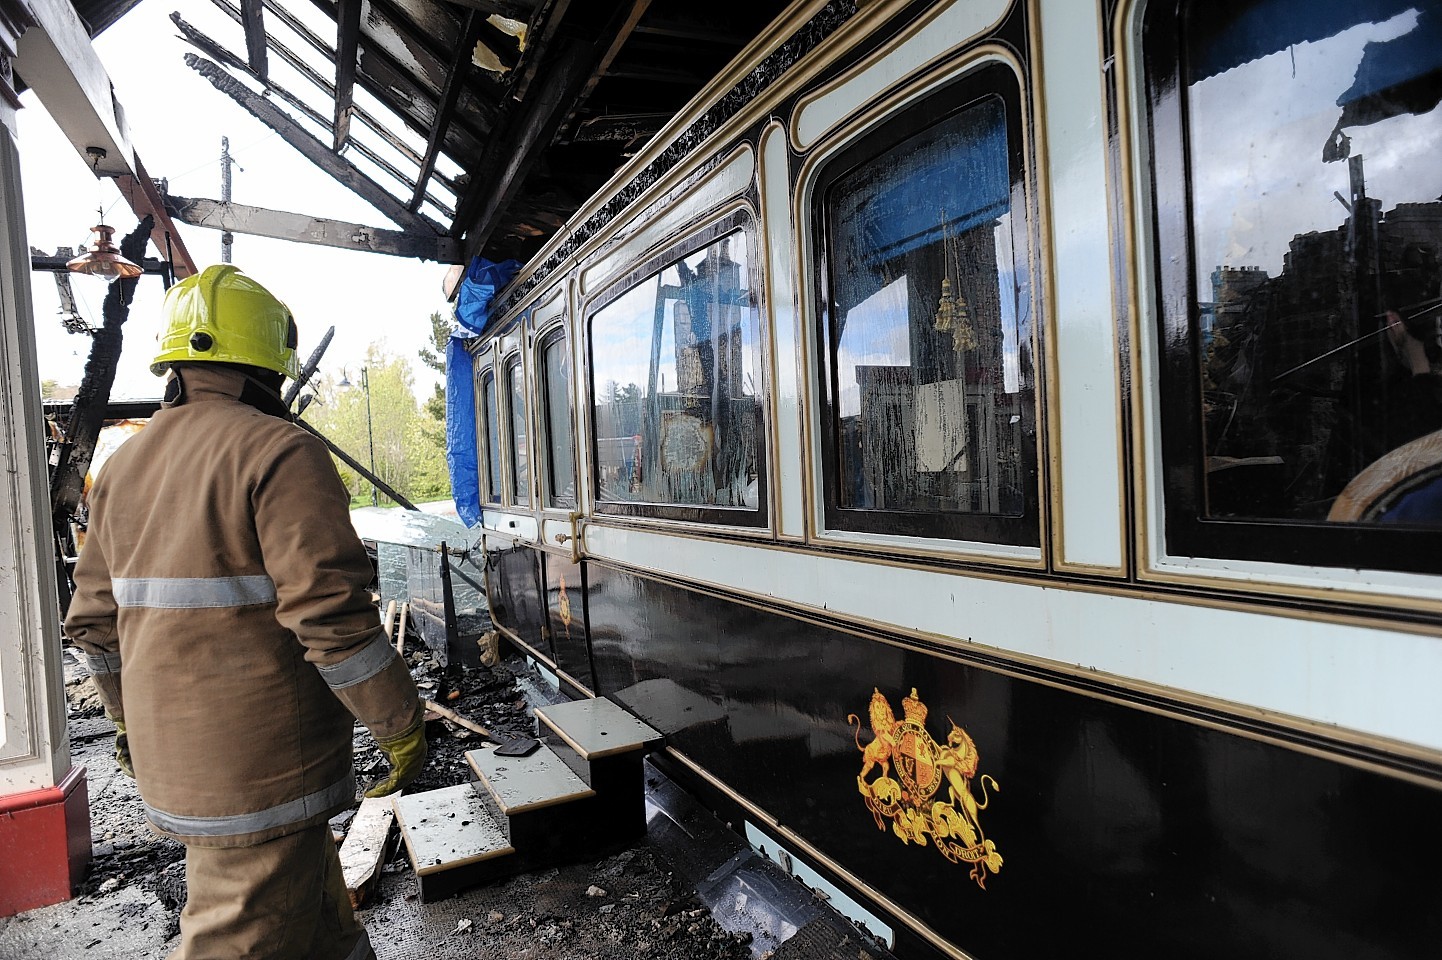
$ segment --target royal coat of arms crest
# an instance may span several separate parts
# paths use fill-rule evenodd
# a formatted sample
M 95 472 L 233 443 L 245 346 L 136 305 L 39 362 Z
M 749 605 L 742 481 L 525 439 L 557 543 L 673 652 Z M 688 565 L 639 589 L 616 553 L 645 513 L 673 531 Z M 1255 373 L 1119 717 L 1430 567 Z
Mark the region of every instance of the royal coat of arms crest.
M 945 743 L 938 743 L 925 728 L 928 709 L 914 688 L 902 701 L 903 719 L 897 720 L 888 699 L 875 688 L 868 711 L 874 739 L 863 746 L 860 741 L 861 720 L 855 713 L 847 716 L 864 763 L 857 779 L 858 788 L 879 829 L 890 829 L 904 843 L 926 846 L 929 842 L 950 862 L 971 864 L 970 875 L 983 890 L 988 873 L 997 873 L 1004 862 L 993 841 L 985 837 L 978 815 L 990 804 L 989 790 L 1000 793 L 999 785 L 989 774 L 980 776 L 981 799 L 971 791 L 979 763 L 978 749 L 969 734 L 948 717 L 950 728 Z M 874 769 L 880 773 L 868 780 Z

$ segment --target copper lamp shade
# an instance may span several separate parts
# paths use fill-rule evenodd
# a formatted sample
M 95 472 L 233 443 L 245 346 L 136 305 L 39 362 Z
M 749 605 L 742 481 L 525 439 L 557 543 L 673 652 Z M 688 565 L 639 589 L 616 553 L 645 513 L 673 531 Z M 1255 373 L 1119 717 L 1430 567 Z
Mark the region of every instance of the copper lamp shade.
M 142 267 L 125 258 L 111 240 L 115 229 L 102 223 L 92 227 L 93 237 L 86 253 L 69 261 L 66 266 L 70 271 L 99 277 L 109 282 L 122 278 L 136 278 L 144 272 Z

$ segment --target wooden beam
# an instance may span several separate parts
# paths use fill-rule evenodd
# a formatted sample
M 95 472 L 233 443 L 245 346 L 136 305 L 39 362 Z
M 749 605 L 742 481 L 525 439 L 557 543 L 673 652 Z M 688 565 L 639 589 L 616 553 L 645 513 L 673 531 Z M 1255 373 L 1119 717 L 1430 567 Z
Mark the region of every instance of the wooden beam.
M 413 194 L 408 208 L 414 211 L 418 209 L 424 196 L 426 185 L 433 170 L 443 142 L 445 133 L 454 114 L 461 90 L 472 68 L 472 52 L 481 34 L 481 28 L 485 21 L 481 13 L 473 11 L 466 15 L 463 27 L 461 41 L 448 73 L 428 140 L 426 150 L 417 175 Z
M 166 209 L 175 219 L 199 227 L 352 250 L 452 263 L 460 263 L 460 243 L 451 237 L 397 231 L 235 203 L 224 203 L 215 200 L 167 195 L 164 199 Z
M 150 238 L 158 253 L 170 261 L 174 278 L 181 279 L 196 274 L 198 269 L 164 205 L 159 191 L 147 172 L 140 158 L 137 154 L 133 159 L 135 174 L 115 177 L 116 186 L 136 216 L 142 220 L 147 216 L 154 218 Z
M 337 38 L 335 57 L 336 74 L 335 89 L 335 113 L 332 127 L 334 136 L 333 150 L 339 152 L 348 139 L 359 47 L 361 0 L 341 0 L 336 8 Z
M 343 158 L 337 155 L 266 98 L 250 90 L 211 61 L 194 54 L 186 53 L 186 63 L 211 82 L 214 86 L 272 129 L 315 164 L 370 203 L 404 230 L 421 233 L 440 233 L 439 228 L 428 219 L 407 209 L 402 203 Z
M 267 47 L 266 34 L 263 21 L 263 9 L 262 0 L 240 0 L 243 25 L 247 49 L 247 59 L 250 70 L 263 81 L 268 78 Z
M 495 14 L 514 20 L 527 21 L 534 12 L 538 4 L 529 0 L 445 0 L 453 5 L 490 15 Z
M 547 82 L 521 102 L 509 101 L 506 119 L 487 144 L 484 153 L 472 173 L 472 183 L 458 207 L 453 231 L 464 235 L 466 259 L 481 251 L 539 156 L 551 144 L 561 125 L 569 118 L 593 82 L 599 65 L 609 62 L 648 5 L 650 0 L 588 0 L 587 4 L 573 6 L 563 33 L 557 33 L 557 48 L 546 64 Z
M 324 129 L 329 129 L 330 119 L 275 82 L 263 80 L 252 73 L 246 63 L 184 20 L 178 13 L 172 13 L 170 18 L 184 39 L 212 58 L 263 83 L 268 91 Z M 351 143 L 353 149 L 409 189 L 415 189 L 415 180 L 362 142 L 354 139 Z M 367 126 L 419 165 L 421 157 L 387 131 L 365 111 L 356 107 L 355 114 Z M 297 62 L 293 66 L 329 97 L 333 95 L 333 86 L 305 63 Z M 454 212 L 445 202 L 428 193 L 424 197 L 448 216 L 454 217 Z M 274 44 L 277 53 L 287 60 L 289 53 L 281 44 Z M 447 187 L 460 196 L 453 182 L 444 181 Z
M 605 53 L 593 69 L 590 79 L 577 99 L 577 104 L 584 101 L 590 95 L 601 78 L 608 72 L 625 43 L 648 8 L 650 0 L 639 0 L 633 6 L 616 31 Z
M 725 25 L 710 25 L 699 20 L 652 19 L 645 24 L 637 27 L 635 32 L 640 35 L 707 43 L 733 47 L 739 49 L 749 44 L 754 37 L 736 31 Z

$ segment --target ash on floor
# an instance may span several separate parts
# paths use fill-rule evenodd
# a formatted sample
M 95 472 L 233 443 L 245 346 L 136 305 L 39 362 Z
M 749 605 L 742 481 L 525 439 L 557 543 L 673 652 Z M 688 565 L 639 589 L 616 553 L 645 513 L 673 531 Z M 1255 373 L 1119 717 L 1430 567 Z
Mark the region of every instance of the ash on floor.
M 420 904 L 415 881 L 402 851 L 387 865 L 374 908 L 361 911 L 380 960 L 488 958 L 654 958 L 658 960 L 741 960 L 752 955 L 750 934 L 723 930 L 687 884 L 676 879 L 662 850 L 645 843 L 604 860 L 525 875 L 474 889 L 441 903 Z M 77 658 L 67 653 L 73 759 L 88 770 L 94 861 L 76 899 L 0 920 L 0 956 L 12 960 L 105 960 L 163 956 L 177 945 L 179 912 L 183 904 L 183 845 L 148 832 L 134 782 L 117 771 L 113 756 L 113 726 L 105 720 Z M 520 664 L 468 672 L 459 681 L 460 696 L 443 704 L 504 738 L 533 732 L 533 722 L 514 674 L 525 668 Z M 455 785 L 470 779 L 463 756 L 480 738 L 447 720 L 429 723 L 430 760 L 412 791 Z M 357 779 L 363 784 L 384 774 L 385 764 L 367 732 L 356 729 Z M 410 657 L 424 696 L 435 697 L 440 685 L 424 652 Z M 335 819 L 342 826 L 350 820 L 349 812 Z

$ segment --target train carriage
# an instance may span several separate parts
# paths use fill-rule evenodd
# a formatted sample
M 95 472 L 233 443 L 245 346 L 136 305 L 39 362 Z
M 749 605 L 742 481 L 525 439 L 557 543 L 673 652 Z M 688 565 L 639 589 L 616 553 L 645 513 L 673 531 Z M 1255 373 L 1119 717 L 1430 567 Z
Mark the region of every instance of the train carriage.
M 610 696 L 667 734 L 658 763 L 714 806 L 733 827 L 903 956 L 1433 956 L 1442 934 L 1433 861 L 1442 853 L 1441 524 L 1442 214 L 1442 5 L 1422 0 L 992 0 L 832 2 L 796 2 L 557 234 L 501 294 L 490 329 L 471 342 L 488 589 L 497 626 L 571 697 Z

